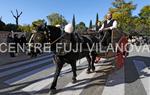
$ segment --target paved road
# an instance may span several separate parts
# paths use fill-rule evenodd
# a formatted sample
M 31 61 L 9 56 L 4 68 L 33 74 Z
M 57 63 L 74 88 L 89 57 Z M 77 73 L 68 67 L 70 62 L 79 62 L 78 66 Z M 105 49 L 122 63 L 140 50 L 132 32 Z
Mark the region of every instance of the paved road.
M 77 72 L 78 76 L 78 78 L 77 76 L 78 82 L 74 84 L 71 83 L 72 75 L 70 65 L 65 64 L 62 71 L 58 81 L 58 86 L 57 84 L 58 93 L 55 95 L 150 95 L 150 70 L 149 72 L 150 66 L 150 55 L 145 52 L 143 54 L 134 52 L 126 59 L 126 63 L 125 66 L 121 69 L 117 71 L 112 73 L 111 71 L 111 67 L 113 67 L 108 63 L 101 63 L 96 65 L 96 72 L 94 73 L 86 74 L 87 62 L 85 58 L 77 62 L 77 66 L 78 70 Z M 48 55 L 42 56 L 35 59 L 33 59 L 16 63 L 9 64 L 2 66 L 0 66 L 0 95 L 48 95 L 50 86 L 53 79 L 53 77 L 55 69 L 55 65 L 52 61 L 52 56 L 54 56 L 50 54 Z

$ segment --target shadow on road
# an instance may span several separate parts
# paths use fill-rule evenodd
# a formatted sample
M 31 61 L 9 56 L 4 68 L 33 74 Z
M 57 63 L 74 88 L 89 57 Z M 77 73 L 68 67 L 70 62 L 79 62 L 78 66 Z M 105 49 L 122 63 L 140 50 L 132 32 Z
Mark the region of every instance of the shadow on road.
M 97 72 L 96 70 L 97 75 L 99 73 L 101 73 L 101 75 L 99 75 L 93 78 L 88 79 L 78 80 L 77 83 L 71 86 L 62 88 L 57 90 L 58 93 L 69 90 L 76 90 L 85 88 L 89 88 L 93 86 L 101 86 L 99 85 L 111 86 L 127 83 L 132 83 L 139 79 L 139 75 L 133 62 L 133 60 L 138 60 L 143 61 L 146 65 L 146 67 L 150 68 L 150 63 L 149 65 L 150 60 L 150 57 L 135 56 L 133 57 L 128 57 L 126 60 L 126 62 L 124 68 L 121 69 L 113 73 L 111 73 L 112 68 L 110 67 L 98 70 Z M 124 74 L 124 80 L 123 82 L 120 76 L 120 79 L 114 80 L 113 79 L 111 80 L 112 82 L 108 84 L 106 84 L 106 83 L 108 76 L 109 75 L 116 76 L 117 74 L 121 75 Z M 45 79 L 52 77 L 54 76 L 50 76 L 37 80 L 35 80 L 33 81 L 20 84 L 12 85 L 13 86 L 23 85 L 20 87 L 22 88 L 26 86 L 39 81 Z M 17 95 L 19 94 L 24 95 L 28 95 L 27 93 L 23 92 L 13 93 L 13 91 L 15 91 L 19 89 L 19 88 L 16 89 L 10 92 L 4 92 L 7 93 L 11 94 L 10 93 L 12 94 L 10 95 Z M 32 93 L 45 94 L 49 92 L 50 89 L 43 89 L 43 90 L 35 92 L 29 92 Z M 142 75 L 142 76 L 146 77 L 150 77 L 150 74 L 145 73 L 147 72 L 142 72 L 144 71 L 142 70 L 146 68 L 142 68 L 140 71 Z M 77 87 L 79 86 L 87 83 L 88 81 L 89 83 L 89 85 L 82 87 Z M 81 70 L 86 68 L 88 67 L 84 66 L 80 68 L 77 70 Z M 72 72 L 70 71 L 72 70 L 68 70 L 68 71 L 64 74 Z M 91 83 L 95 81 L 99 81 L 96 83 Z
M 150 77 L 150 74 L 149 74 L 145 72 L 142 71 L 146 68 L 150 68 L 150 63 L 149 65 L 150 59 L 150 57 L 135 56 L 133 57 L 129 57 L 127 58 L 123 69 L 122 67 L 121 69 L 117 71 L 112 74 L 113 77 L 116 76 L 113 80 L 113 78 L 110 80 L 108 80 L 112 82 L 109 83 L 105 85 L 108 86 L 113 86 L 126 83 L 132 83 L 138 80 L 139 79 L 141 79 L 139 76 L 138 72 L 133 62 L 133 60 L 143 61 L 145 63 L 146 67 L 142 68 L 140 68 L 140 76 L 145 76 L 142 78 L 149 77 Z

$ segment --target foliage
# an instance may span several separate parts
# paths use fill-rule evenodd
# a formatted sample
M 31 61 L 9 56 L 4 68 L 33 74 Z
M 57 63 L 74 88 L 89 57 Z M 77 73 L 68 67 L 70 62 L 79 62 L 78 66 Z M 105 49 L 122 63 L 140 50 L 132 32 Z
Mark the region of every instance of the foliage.
M 117 20 L 118 24 L 118 29 L 125 32 L 129 33 L 134 32 L 136 32 L 143 35 L 150 35 L 150 6 L 148 5 L 149 6 L 144 6 L 141 10 L 139 14 L 139 16 L 132 16 L 132 12 L 136 7 L 136 5 L 133 5 L 133 2 L 129 2 L 127 3 L 123 0 L 114 0 L 116 1 L 111 4 L 113 4 L 113 8 L 110 8 L 109 10 L 112 14 L 113 12 L 113 18 Z
M 127 4 L 124 0 L 114 0 L 116 1 L 111 4 L 113 4 L 113 8 L 110 8 L 109 11 L 113 14 L 113 18 L 117 20 L 118 24 L 118 29 L 122 31 L 127 32 L 132 31 L 133 28 L 131 27 L 135 24 L 133 23 L 132 22 L 132 12 L 136 7 L 136 5 L 133 5 L 132 2 L 128 2 Z
M 16 24 L 12 24 L 10 23 L 6 25 L 5 30 L 8 31 L 12 31 L 10 30 L 17 31 L 18 31 L 17 28 Z
M 92 26 L 92 20 L 90 20 L 89 29 L 92 29 L 93 24 Z
M 97 12 L 96 17 L 96 23 L 95 21 L 96 30 L 98 30 L 99 25 L 98 27 L 99 17 Z
M 112 2 L 112 6 L 113 7 L 109 8 L 109 13 L 110 11 L 113 15 L 113 17 L 116 21 L 117 20 L 118 25 L 118 29 L 127 33 L 139 33 L 145 35 L 150 35 L 150 5 L 145 6 L 141 9 L 139 14 L 138 16 L 134 16 L 132 15 L 132 11 L 136 9 L 136 5 L 133 4 L 133 2 L 127 2 L 124 0 L 114 0 L 114 2 Z M 35 21 L 32 22 L 32 25 L 18 25 L 18 21 L 17 21 L 19 17 L 22 13 L 22 12 L 19 13 L 16 9 L 16 15 L 11 11 L 12 14 L 15 19 L 16 17 L 16 24 L 10 24 L 12 23 L 6 24 L 1 20 L 2 18 L 1 16 L 0 21 L 0 30 L 3 31 L 12 31 L 10 30 L 17 31 L 30 32 L 34 29 L 36 29 L 40 26 L 42 26 L 45 22 L 45 20 L 43 19 L 39 19 Z M 47 18 L 49 22 L 50 25 L 61 25 L 62 27 L 66 25 L 67 23 L 67 19 L 66 21 L 65 17 L 58 13 L 53 13 L 49 15 L 48 14 Z M 86 31 L 87 28 L 84 22 L 81 21 L 80 23 L 76 25 L 75 19 L 75 15 L 73 15 L 72 23 L 75 31 L 81 32 Z M 96 17 L 96 21 L 94 25 L 92 24 L 92 20 L 90 20 L 89 28 L 92 29 L 94 27 L 98 28 L 97 23 L 99 21 L 99 17 L 97 12 Z
M 32 25 L 35 26 L 39 26 L 44 24 L 45 22 L 45 20 L 43 19 L 39 19 L 37 20 L 32 22 Z
M 150 5 L 146 6 L 144 6 L 141 10 L 139 14 L 142 28 L 142 33 L 146 35 L 150 35 Z
M 32 29 L 36 30 L 40 27 L 45 24 L 45 20 L 43 19 L 39 19 L 37 20 L 32 22 L 32 27 L 31 25 Z
M 5 23 L 4 22 L 0 20 L 0 30 L 4 30 L 5 28 Z
M 146 5 L 148 6 L 144 6 L 141 10 L 139 16 L 144 19 L 150 19 L 150 5 Z
M 76 24 L 75 21 L 75 15 L 73 15 L 72 24 L 74 29 L 72 30 L 75 31 Z
M 76 25 L 76 31 L 79 32 L 85 32 L 87 28 L 84 22 L 80 22 L 80 23 Z
M 31 32 L 33 29 L 33 27 L 29 25 L 22 25 L 24 26 L 19 26 L 19 29 L 23 32 Z
M 53 13 L 49 15 L 48 14 L 47 18 L 50 24 L 51 25 L 55 25 L 53 26 L 58 25 L 62 25 L 63 26 L 67 24 L 67 20 L 61 15 L 57 13 Z

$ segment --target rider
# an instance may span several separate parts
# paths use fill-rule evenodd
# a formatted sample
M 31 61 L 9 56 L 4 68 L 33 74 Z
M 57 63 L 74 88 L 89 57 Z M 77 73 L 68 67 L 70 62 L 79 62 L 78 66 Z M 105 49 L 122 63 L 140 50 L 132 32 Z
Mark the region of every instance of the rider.
M 110 42 L 111 44 L 111 40 L 112 30 L 116 28 L 117 28 L 117 21 L 113 19 L 112 20 L 112 15 L 113 14 L 109 13 L 106 15 L 106 19 L 99 30 L 100 34 L 103 39 L 101 39 L 102 41 L 102 45 L 104 46 L 108 46 L 109 44 Z M 101 57 L 97 56 L 95 62 L 96 63 L 98 63 Z M 106 33 L 106 34 L 104 33 L 105 31 Z M 105 38 L 104 35 L 105 34 Z

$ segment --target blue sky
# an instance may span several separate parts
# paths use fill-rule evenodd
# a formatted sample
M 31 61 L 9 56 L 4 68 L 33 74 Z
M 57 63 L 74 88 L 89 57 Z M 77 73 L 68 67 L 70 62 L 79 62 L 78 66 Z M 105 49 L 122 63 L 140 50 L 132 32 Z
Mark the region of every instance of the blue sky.
M 96 15 L 97 12 L 99 15 L 100 20 L 103 20 L 104 16 L 108 11 L 109 8 L 112 7 L 112 2 L 115 0 L 1 0 L 0 7 L 0 16 L 4 17 L 1 19 L 6 23 L 15 23 L 15 21 L 11 14 L 11 10 L 15 11 L 15 9 L 18 9 L 19 11 L 23 11 L 23 13 L 19 21 L 20 24 L 31 24 L 33 20 L 34 21 L 38 19 L 43 19 L 47 20 L 46 16 L 54 12 L 56 12 L 62 14 L 70 23 L 72 20 L 73 14 L 75 14 L 76 18 L 76 23 L 78 23 L 81 21 L 85 22 L 88 27 L 90 20 L 93 20 L 93 23 L 95 23 Z M 150 5 L 150 0 L 131 0 L 135 3 L 133 4 L 137 4 L 137 9 L 134 11 L 133 12 L 134 15 L 138 15 L 138 12 L 139 14 L 141 8 L 146 5 Z M 130 0 L 124 0 L 127 1 L 132 1 Z

